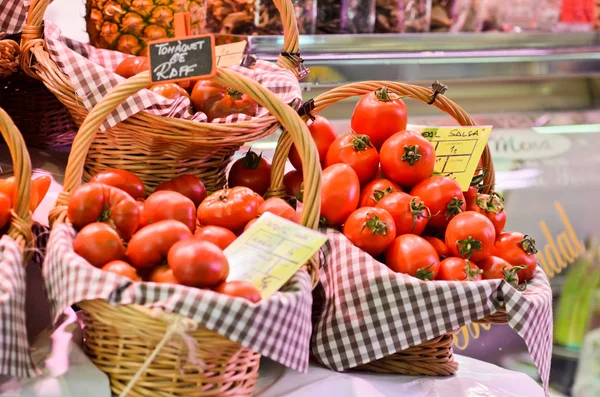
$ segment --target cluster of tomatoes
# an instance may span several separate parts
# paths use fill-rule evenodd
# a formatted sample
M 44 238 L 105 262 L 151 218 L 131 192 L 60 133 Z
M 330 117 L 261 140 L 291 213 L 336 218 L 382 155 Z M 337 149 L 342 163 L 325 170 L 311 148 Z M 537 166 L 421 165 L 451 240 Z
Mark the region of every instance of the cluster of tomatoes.
M 209 122 L 215 119 L 225 117 L 234 114 L 246 114 L 250 116 L 256 116 L 258 109 L 258 104 L 247 95 L 232 89 L 224 87 L 207 80 L 190 80 L 177 83 L 159 83 L 151 86 L 150 90 L 166 98 L 175 100 L 184 97 L 189 98 L 193 108 L 191 112 L 202 112 L 206 114 Z M 129 78 L 141 72 L 148 70 L 150 66 L 148 58 L 143 56 L 137 56 L 128 58 L 121 62 L 114 72 L 125 78 Z
M 14 176 L 4 179 L 0 179 L 0 230 L 5 232 L 11 222 L 12 213 L 15 209 L 15 204 L 16 180 Z M 32 214 L 37 208 L 46 195 L 51 183 L 51 178 L 48 176 L 42 176 L 31 180 L 29 208 Z
M 147 198 L 144 185 L 136 175 L 124 170 L 105 170 L 95 175 L 88 183 L 81 186 L 72 193 L 68 203 L 68 219 L 78 231 L 74 241 L 74 251 L 95 267 L 127 277 L 134 281 L 145 281 L 176 284 L 212 290 L 256 302 L 260 300 L 260 291 L 248 282 L 236 280 L 228 281 L 229 263 L 223 251 L 263 213 L 267 211 L 299 223 L 299 214 L 283 200 L 278 198 L 263 199 L 260 194 L 247 187 L 239 186 L 220 190 L 208 196 L 203 182 L 191 175 L 183 175 L 161 184 Z M 251 152 L 248 156 L 261 163 L 262 158 Z
M 433 176 L 436 158 L 432 144 L 418 133 L 407 131 L 407 110 L 402 100 L 383 87 L 362 97 L 357 104 L 351 119 L 352 132 L 338 137 L 332 125 L 325 118 L 317 116 L 309 129 L 318 149 L 323 171 L 321 198 L 321 215 L 323 224 L 330 227 L 341 227 L 346 237 L 359 248 L 384 262 L 393 270 L 426 280 L 473 280 L 502 278 L 515 285 L 532 278 L 537 264 L 535 243 L 530 237 L 514 232 L 504 232 L 506 217 L 503 198 L 496 193 L 484 194 L 479 192 L 485 171 L 481 166 L 473 178 L 474 185 L 465 193 L 455 180 L 444 176 Z M 302 182 L 301 161 L 293 148 L 289 158 L 296 169 L 285 175 L 286 193 L 301 198 Z

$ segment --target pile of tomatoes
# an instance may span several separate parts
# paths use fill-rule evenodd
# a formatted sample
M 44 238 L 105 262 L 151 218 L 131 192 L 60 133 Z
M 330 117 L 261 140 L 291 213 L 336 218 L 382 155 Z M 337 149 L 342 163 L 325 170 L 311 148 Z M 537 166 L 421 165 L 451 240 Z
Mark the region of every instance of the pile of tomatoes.
M 72 193 L 68 203 L 68 219 L 78 232 L 74 241 L 74 251 L 95 267 L 127 277 L 134 281 L 149 281 L 159 283 L 179 284 L 191 287 L 207 289 L 256 302 L 260 300 L 260 291 L 248 282 L 236 280 L 228 281 L 229 264 L 224 251 L 239 235 L 263 213 L 270 212 L 296 222 L 300 219 L 296 210 L 283 200 L 278 198 L 263 199 L 260 194 L 245 186 L 233 186 L 234 181 L 230 181 L 231 188 L 219 190 L 208 196 L 203 182 L 192 175 L 183 175 L 161 184 L 147 198 L 145 188 L 141 180 L 133 173 L 123 170 L 105 170 L 95 175 L 88 183 L 81 186 Z M 246 158 L 238 160 L 241 165 L 248 159 L 264 164 L 261 157 L 250 151 Z
M 190 99 L 192 106 L 191 113 L 202 112 L 206 114 L 209 122 L 215 119 L 225 117 L 234 114 L 246 114 L 250 116 L 257 116 L 258 104 L 247 95 L 232 89 L 227 88 L 207 80 L 190 80 L 177 83 L 162 83 L 151 85 L 150 90 L 166 98 L 175 100 L 184 97 Z M 124 78 L 129 78 L 141 72 L 148 70 L 150 66 L 148 58 L 143 56 L 138 56 L 125 59 L 117 66 L 115 72 Z
M 4 232 L 8 229 L 12 217 L 12 213 L 15 209 L 15 204 L 16 181 L 14 176 L 4 179 L 0 179 L 0 231 Z M 48 176 L 42 176 L 31 180 L 29 208 L 32 214 L 37 208 L 46 195 L 51 183 L 51 178 Z
M 393 271 L 407 274 L 425 280 L 476 280 L 502 278 L 516 286 L 532 278 L 537 264 L 534 240 L 520 233 L 503 231 L 506 221 L 503 198 L 498 193 L 486 194 L 480 193 L 485 168 L 479 167 L 473 179 L 473 184 L 466 193 L 454 179 L 443 176 L 433 176 L 436 158 L 432 144 L 418 133 L 407 130 L 407 110 L 403 100 L 383 87 L 362 97 L 357 104 L 351 119 L 352 132 L 338 137 L 332 124 L 318 115 L 310 127 L 310 131 L 317 147 L 322 167 L 321 213 L 322 225 L 342 229 L 344 234 L 354 245 L 383 262 Z M 296 169 L 287 173 L 284 179 L 287 194 L 301 198 L 302 188 L 301 160 L 293 147 L 288 158 Z

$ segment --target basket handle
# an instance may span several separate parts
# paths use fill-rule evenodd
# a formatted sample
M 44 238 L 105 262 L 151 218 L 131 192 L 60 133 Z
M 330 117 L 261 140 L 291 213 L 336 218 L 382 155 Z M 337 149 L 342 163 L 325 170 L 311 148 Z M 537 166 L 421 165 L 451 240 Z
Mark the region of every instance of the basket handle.
M 260 105 L 268 109 L 271 114 L 277 118 L 289 133 L 303 160 L 303 174 L 305 178 L 304 204 L 301 221 L 304 226 L 315 229 L 318 227 L 320 208 L 321 171 L 317 151 L 306 125 L 299 115 L 290 107 L 284 103 L 273 93 L 256 82 L 238 73 L 226 68 L 218 68 L 216 76 L 211 81 L 247 94 Z M 71 192 L 80 186 L 86 157 L 89 149 L 99 128 L 110 113 L 130 96 L 145 88 L 150 87 L 150 75 L 147 70 L 121 83 L 94 106 L 81 125 L 73 143 L 65 172 L 64 189 L 59 196 L 56 207 L 50 212 L 50 219 L 51 223 L 66 221 L 66 207 Z
M 293 71 L 298 78 L 298 70 L 301 60 L 299 56 L 290 57 L 282 54 L 299 54 L 299 33 L 297 20 L 294 7 L 292 0 L 270 0 L 273 1 L 280 14 L 282 20 L 284 40 L 283 48 L 282 52 L 278 58 L 277 63 L 280 67 Z M 44 46 L 42 25 L 46 9 L 49 4 L 49 0 L 32 0 L 28 14 L 26 26 L 23 29 L 21 37 L 21 48 L 23 55 L 21 58 L 21 67 L 30 76 L 37 78 L 35 74 L 31 69 L 31 58 L 30 51 L 32 47 L 38 44 Z
M 388 87 L 389 91 L 401 96 L 418 100 L 435 106 L 452 117 L 462 126 L 474 126 L 475 122 L 460 106 L 442 94 L 433 95 L 433 91 L 428 88 L 402 83 L 386 81 L 365 81 L 339 86 L 314 98 L 314 108 L 311 112 L 316 115 L 326 108 L 338 102 L 351 97 L 364 95 L 372 92 L 383 86 Z M 482 155 L 483 161 L 483 166 L 486 170 L 482 191 L 488 193 L 492 191 L 495 183 L 495 172 L 489 147 L 487 144 Z M 280 139 L 273 160 L 273 168 L 279 168 L 284 166 L 288 156 L 291 142 L 285 130 Z M 273 190 L 279 191 L 283 189 L 283 179 L 278 175 L 272 174 L 272 185 L 277 187 Z
M 34 238 L 31 230 L 32 218 L 30 208 L 31 164 L 30 157 L 24 139 L 12 120 L 4 110 L 0 108 L 0 131 L 4 140 L 7 143 L 12 159 L 16 186 L 14 200 L 14 208 L 11 215 L 11 224 L 8 231 L 8 235 L 18 243 L 21 250 L 25 255 L 24 263 L 28 263 L 28 258 L 34 253 L 24 250 L 33 246 Z

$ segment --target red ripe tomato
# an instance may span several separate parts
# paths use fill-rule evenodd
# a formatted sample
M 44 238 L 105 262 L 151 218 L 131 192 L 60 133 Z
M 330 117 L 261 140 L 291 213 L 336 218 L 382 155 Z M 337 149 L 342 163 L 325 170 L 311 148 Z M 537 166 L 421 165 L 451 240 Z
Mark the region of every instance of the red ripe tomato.
M 290 206 L 287 202 L 280 198 L 268 198 L 260 207 L 258 213 L 259 216 L 267 212 L 269 212 L 281 217 L 289 220 L 296 223 L 300 223 L 300 217 L 294 208 Z
M 238 186 L 244 186 L 249 188 L 263 197 L 270 185 L 271 165 L 268 160 L 252 151 L 253 150 L 249 150 L 244 157 L 234 162 L 230 170 L 228 178 L 228 184 L 230 188 Z
M 233 188 L 220 190 L 208 196 L 198 208 L 198 219 L 201 225 L 212 225 L 224 227 L 234 232 L 241 231 L 249 221 L 257 217 L 259 208 L 264 201 L 260 196 L 247 187 L 235 187 Z
M 319 158 L 322 168 L 325 163 L 326 154 L 330 146 L 337 137 L 337 133 L 334 127 L 329 120 L 322 116 L 317 115 L 312 123 L 308 127 L 312 138 L 316 145 L 319 156 Z M 298 152 L 294 145 L 292 145 L 289 154 L 289 159 L 293 167 L 300 172 L 302 171 L 302 162 Z
M 377 208 L 382 208 L 389 212 L 393 218 L 396 226 L 396 235 L 409 234 L 421 235 L 425 229 L 428 220 L 431 216 L 429 210 L 423 203 L 420 198 L 411 196 L 403 192 L 397 191 L 389 194 L 382 198 L 377 204 Z
M 252 225 L 258 221 L 258 218 L 254 218 L 256 219 L 253 219 L 249 222 L 245 226 L 243 231 L 245 231 L 249 229 Z
M 150 91 L 151 91 L 168 99 L 175 100 L 180 99 L 178 98 L 185 97 L 190 98 L 190 97 L 187 91 L 179 85 L 174 83 L 162 83 L 160 84 L 155 84 L 150 87 Z
M 171 268 L 167 265 L 162 265 L 153 270 L 149 279 L 151 282 L 171 284 L 179 284 L 179 281 L 175 277 Z
M 206 198 L 207 194 L 206 188 L 202 181 L 193 175 L 186 174 L 177 177 L 170 181 L 163 182 L 156 187 L 155 191 L 165 190 L 178 192 L 191 200 L 196 207 Z
M 454 257 L 450 257 L 441 261 L 440 268 L 437 279 L 439 280 L 454 281 L 477 281 L 481 280 L 483 271 L 477 267 L 474 263 L 466 259 Z
M 216 292 L 231 296 L 245 299 L 253 303 L 258 303 L 261 299 L 260 290 L 252 284 L 246 281 L 236 280 L 226 282 L 222 283 L 214 289 Z
M 149 67 L 148 58 L 144 56 L 136 56 L 127 58 L 120 63 L 116 68 L 115 73 L 125 78 L 129 78 L 134 76 L 142 71 L 147 70 Z
M 492 250 L 492 255 L 499 257 L 505 260 L 514 267 L 524 266 L 524 269 L 519 270 L 518 274 L 521 281 L 528 281 L 533 278 L 537 265 L 536 253 L 538 252 L 535 246 L 535 241 L 532 237 L 516 232 L 506 232 L 499 235 Z
M 426 206 L 430 209 L 431 217 L 428 222 L 428 226 L 440 230 L 444 230 L 452 218 L 458 214 L 466 210 L 465 200 L 459 184 L 451 178 L 442 176 L 434 176 L 423 181 L 414 186 L 410 193 L 412 196 L 416 196 L 421 198 Z
M 183 285 L 200 288 L 212 288 L 225 281 L 229 273 L 229 265 L 226 257 L 221 249 L 211 242 L 194 239 L 180 240 L 169 249 L 167 261 L 176 279 Z
M 396 230 L 392 216 L 384 209 L 372 207 L 363 207 L 354 211 L 348 218 L 344 224 L 343 233 L 354 245 L 373 256 L 377 256 L 384 252 L 392 242 L 396 236 Z
M 504 209 L 504 199 L 498 193 L 493 193 L 489 195 L 485 194 L 478 194 L 476 198 L 475 203 L 471 203 L 471 205 L 467 205 L 467 211 L 474 211 L 480 213 L 488 218 L 494 226 L 497 236 L 503 232 L 506 222 L 506 213 Z
M 125 249 L 119 236 L 115 230 L 105 223 L 95 222 L 88 225 L 81 229 L 75 238 L 73 244 L 74 252 L 97 268 L 101 268 L 110 261 L 123 259 L 125 256 Z
M 292 170 L 284 175 L 283 182 L 285 188 L 285 192 L 287 196 L 295 198 L 300 201 L 302 201 L 303 185 L 303 177 L 301 171 L 296 170 Z
M 74 227 L 79 228 L 94 222 L 106 222 L 113 226 L 121 237 L 126 240 L 129 239 L 138 228 L 140 216 L 138 205 L 134 199 L 124 191 L 114 187 L 97 183 L 88 183 L 77 188 L 72 194 L 68 203 L 68 217 Z
M 122 190 L 131 196 L 134 200 L 144 199 L 146 195 L 144 185 L 140 178 L 127 170 L 112 169 L 110 170 L 105 170 L 98 173 L 91 178 L 90 183 L 99 183 L 115 187 Z
M 359 204 L 359 207 L 372 207 L 376 206 L 379 201 L 384 197 L 395 191 L 402 191 L 400 187 L 394 183 L 386 179 L 380 178 L 382 179 L 376 179 L 372 181 L 365 185 L 361 192 Z
M 251 116 L 256 116 L 258 111 L 258 104 L 247 95 L 232 89 L 224 87 L 209 80 L 198 80 L 193 87 L 191 95 L 191 101 L 196 111 L 205 113 L 209 122 L 215 119 L 229 116 L 235 114 L 245 114 Z
M 146 223 L 142 226 L 164 220 L 171 219 L 181 222 L 187 226 L 191 232 L 195 232 L 197 219 L 196 214 L 196 208 L 193 202 L 188 198 L 177 192 L 164 190 L 152 193 L 144 203 L 142 215 L 142 220 Z
M 491 254 L 496 238 L 494 227 L 491 221 L 484 216 L 476 212 L 468 211 L 458 215 L 451 220 L 446 231 L 445 240 L 446 244 L 452 255 L 472 260 L 477 262 Z
M 159 265 L 166 259 L 170 248 L 178 241 L 190 238 L 192 234 L 188 226 L 176 220 L 169 219 L 156 222 L 148 225 L 138 231 L 131 239 L 128 244 L 127 251 L 127 256 L 131 265 L 140 270 L 151 269 Z
M 476 200 L 479 193 L 477 187 L 473 186 L 470 186 L 467 192 L 463 192 L 466 204 L 466 209 L 469 210 L 475 210 L 473 209 L 476 204 Z
M 218 246 L 220 249 L 225 250 L 237 237 L 233 232 L 228 229 L 218 226 L 206 226 L 198 229 L 194 235 L 194 238 L 204 241 L 208 241 Z
M 441 260 L 442 260 L 450 256 L 450 252 L 444 241 L 438 238 L 430 236 L 423 236 L 424 239 L 432 245 L 438 254 L 440 259 Z
M 438 255 L 435 249 L 425 240 L 419 236 L 409 234 L 405 234 L 397 237 L 391 244 L 386 253 L 386 265 L 395 272 L 407 274 L 423 280 L 435 280 L 438 274 L 440 264 Z
M 381 163 L 382 170 L 386 177 L 403 187 L 411 187 L 424 180 L 432 176 L 435 166 L 435 151 L 431 143 L 426 139 L 417 133 L 410 131 L 402 131 L 395 134 L 385 141 L 380 151 Z
M 114 260 L 105 264 L 102 268 L 103 271 L 111 272 L 128 278 L 134 281 L 141 281 L 141 279 L 137 273 L 136 269 L 134 268 L 126 262 L 121 260 Z
M 45 197 L 49 189 L 52 180 L 50 176 L 46 175 L 31 180 L 31 192 L 30 209 L 33 213 Z
M 0 229 L 5 227 L 9 222 L 11 218 L 11 199 L 5 194 L 0 192 Z
M 369 137 L 365 135 L 347 134 L 337 138 L 331 145 L 327 151 L 325 165 L 328 167 L 334 164 L 341 163 L 348 164 L 353 168 L 357 175 L 361 184 L 364 185 L 373 180 L 376 176 L 379 165 L 379 155 L 371 143 Z
M 479 266 L 483 271 L 483 278 L 487 280 L 492 279 L 503 279 L 512 286 L 520 290 L 525 289 L 519 287 L 520 280 L 517 272 L 523 268 L 521 267 L 514 267 L 503 259 L 495 256 L 489 256 L 479 262 Z
M 369 136 L 373 145 L 378 151 L 387 139 L 398 131 L 402 131 L 406 129 L 407 121 L 407 109 L 401 98 L 397 95 L 389 92 L 387 87 L 380 87 L 374 92 L 364 95 L 357 104 L 353 112 L 351 119 L 351 128 L 355 133 Z
M 335 164 L 325 169 L 322 173 L 321 201 L 320 211 L 322 221 L 326 226 L 335 227 L 342 225 L 354 210 L 357 208 L 360 194 L 360 183 L 355 171 L 348 164 Z

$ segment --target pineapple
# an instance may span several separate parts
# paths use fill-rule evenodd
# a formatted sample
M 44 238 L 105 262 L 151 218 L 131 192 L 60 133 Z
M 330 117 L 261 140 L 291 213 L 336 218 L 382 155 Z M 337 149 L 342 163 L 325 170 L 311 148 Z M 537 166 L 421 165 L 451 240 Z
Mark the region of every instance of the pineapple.
M 147 42 L 150 41 L 174 36 L 174 14 L 178 12 L 191 12 L 191 28 L 192 34 L 200 34 L 204 29 L 205 25 L 206 7 L 205 0 L 87 0 L 86 9 L 86 20 L 90 43 L 96 47 L 114 50 L 135 55 L 147 55 L 146 50 Z

